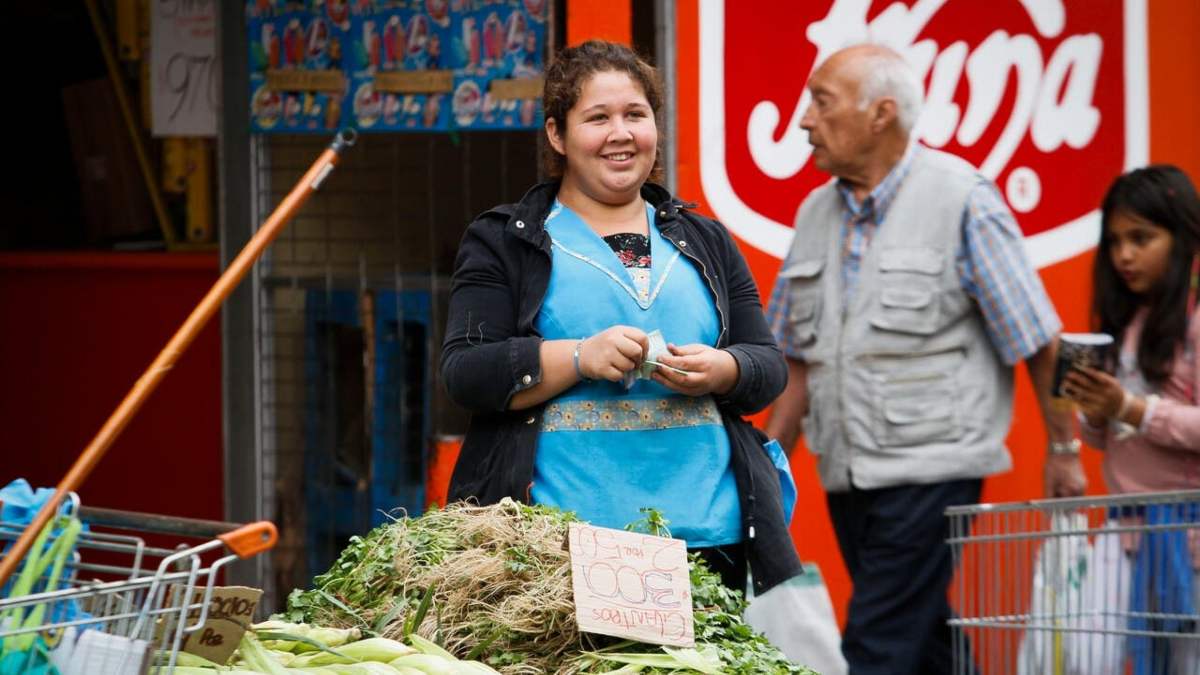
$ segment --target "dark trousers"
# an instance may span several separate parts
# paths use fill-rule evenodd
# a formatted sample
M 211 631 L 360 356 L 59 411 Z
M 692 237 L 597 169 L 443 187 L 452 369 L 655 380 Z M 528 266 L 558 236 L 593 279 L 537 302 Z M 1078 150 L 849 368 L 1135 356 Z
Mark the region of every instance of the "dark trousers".
M 951 550 L 945 542 L 949 529 L 943 512 L 947 506 L 978 503 L 982 485 L 980 478 L 927 485 L 903 486 L 828 494 L 828 505 L 841 552 L 854 585 L 841 647 L 850 667 L 850 675 L 935 675 L 952 672 L 952 637 L 946 621 L 952 617 L 946 593 L 953 573 Z

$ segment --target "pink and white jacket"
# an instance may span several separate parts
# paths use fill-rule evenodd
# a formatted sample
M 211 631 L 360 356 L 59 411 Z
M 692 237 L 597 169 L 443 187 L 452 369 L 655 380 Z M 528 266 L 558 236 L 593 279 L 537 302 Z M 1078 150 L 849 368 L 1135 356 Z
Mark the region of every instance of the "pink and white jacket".
M 1111 422 L 1107 427 L 1092 427 L 1081 414 L 1081 434 L 1086 444 L 1106 451 L 1102 469 L 1110 493 L 1123 493 L 1193 489 L 1200 488 L 1200 311 L 1191 318 L 1183 351 L 1173 362 L 1167 379 L 1157 393 L 1148 386 L 1137 367 L 1136 352 L 1148 311 L 1144 309 L 1136 313 L 1125 333 L 1116 377 L 1129 392 L 1147 398 L 1148 405 L 1140 426 L 1136 430 L 1126 425 Z

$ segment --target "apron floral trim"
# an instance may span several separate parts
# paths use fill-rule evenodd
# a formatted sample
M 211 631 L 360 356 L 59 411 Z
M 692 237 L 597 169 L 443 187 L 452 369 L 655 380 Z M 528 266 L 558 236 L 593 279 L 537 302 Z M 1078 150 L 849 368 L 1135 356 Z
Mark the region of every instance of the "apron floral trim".
M 545 408 L 542 423 L 542 431 L 621 431 L 667 429 L 721 424 L 720 414 L 711 396 L 700 397 L 678 397 L 654 399 L 626 399 L 576 400 L 553 403 Z

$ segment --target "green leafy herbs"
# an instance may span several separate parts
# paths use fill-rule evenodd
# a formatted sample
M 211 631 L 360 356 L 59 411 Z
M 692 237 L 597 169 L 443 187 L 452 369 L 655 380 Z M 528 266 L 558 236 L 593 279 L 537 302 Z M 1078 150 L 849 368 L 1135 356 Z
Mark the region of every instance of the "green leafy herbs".
M 575 621 L 569 555 L 565 545 L 569 523 L 578 521 L 574 514 L 542 506 L 529 506 L 506 500 L 485 508 L 461 503 L 414 518 L 400 518 L 351 541 L 328 572 L 315 578 L 312 590 L 292 592 L 283 620 L 359 630 L 366 634 L 410 641 L 428 639 L 458 657 L 482 662 L 507 675 L 552 672 L 566 674 L 636 671 L 645 674 L 718 671 L 738 675 L 812 673 L 792 663 L 741 620 L 746 604 L 740 593 L 727 589 L 696 555 L 689 556 L 696 649 L 679 650 L 580 632 Z M 625 529 L 669 537 L 668 520 L 656 509 L 642 508 L 643 517 Z

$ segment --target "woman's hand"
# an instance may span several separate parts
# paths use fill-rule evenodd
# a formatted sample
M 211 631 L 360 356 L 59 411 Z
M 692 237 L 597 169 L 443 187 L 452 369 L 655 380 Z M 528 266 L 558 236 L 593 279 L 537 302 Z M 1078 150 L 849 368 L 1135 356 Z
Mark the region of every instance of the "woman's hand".
M 679 346 L 668 344 L 669 354 L 660 355 L 657 361 L 672 368 L 657 367 L 652 376 L 653 380 L 674 391 L 692 396 L 700 396 L 714 393 L 719 395 L 727 393 L 733 389 L 738 380 L 739 370 L 736 360 L 729 352 L 700 344 L 694 344 Z M 671 369 L 676 368 L 687 372 L 681 373 Z
M 1065 377 L 1063 387 L 1064 394 L 1071 400 L 1075 402 L 1093 426 L 1102 426 L 1107 419 L 1115 418 L 1120 410 L 1125 396 L 1125 391 L 1116 378 L 1102 371 L 1086 367 L 1081 369 L 1069 369 Z
M 625 374 L 640 365 L 649 348 L 649 340 L 645 332 L 630 326 L 616 325 L 585 339 L 579 347 L 579 369 L 583 376 L 589 379 L 601 379 L 616 382 L 620 382 Z

